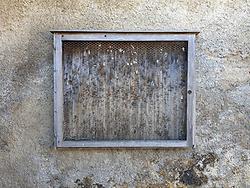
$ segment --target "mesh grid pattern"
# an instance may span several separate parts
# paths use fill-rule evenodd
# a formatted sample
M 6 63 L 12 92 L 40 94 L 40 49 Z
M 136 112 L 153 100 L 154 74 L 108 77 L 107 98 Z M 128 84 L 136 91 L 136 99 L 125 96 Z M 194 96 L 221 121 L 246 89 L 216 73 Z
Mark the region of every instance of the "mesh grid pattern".
M 164 140 L 168 139 L 181 140 L 186 139 L 186 93 L 187 59 L 187 42 L 101 42 L 97 41 L 93 42 L 63 42 L 64 86 L 64 140 L 71 140 Z
M 153 42 L 149 41 L 151 42 L 63 42 L 63 47 L 64 51 L 71 52 L 71 53 L 77 49 L 88 49 L 93 51 L 91 52 L 95 52 L 110 51 L 108 52 L 117 51 L 121 53 L 128 52 L 133 52 L 133 50 L 138 51 L 145 51 L 150 54 L 153 55 L 159 55 L 163 53 L 164 51 L 169 52 L 182 53 L 186 51 L 187 49 L 187 42 Z

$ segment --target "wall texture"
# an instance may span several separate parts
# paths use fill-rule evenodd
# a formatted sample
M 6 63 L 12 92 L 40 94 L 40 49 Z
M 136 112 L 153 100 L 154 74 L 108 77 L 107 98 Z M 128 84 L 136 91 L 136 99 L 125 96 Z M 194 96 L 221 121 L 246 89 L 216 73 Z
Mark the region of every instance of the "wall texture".
M 206 187 L 245 187 L 250 186 L 250 51 L 250 0 L 221 0 L 189 1 L 157 0 L 153 1 L 141 0 L 127 0 L 121 1 L 109 0 L 69 0 L 65 1 L 53 0 L 0 0 L 0 173 L 0 187 L 111 187 L 193 187 L 197 186 Z M 52 36 L 48 30 L 52 29 L 76 29 L 143 30 L 197 30 L 201 32 L 197 39 L 196 65 L 197 99 L 196 149 L 128 149 L 71 149 L 57 150 L 53 149 L 53 77 Z

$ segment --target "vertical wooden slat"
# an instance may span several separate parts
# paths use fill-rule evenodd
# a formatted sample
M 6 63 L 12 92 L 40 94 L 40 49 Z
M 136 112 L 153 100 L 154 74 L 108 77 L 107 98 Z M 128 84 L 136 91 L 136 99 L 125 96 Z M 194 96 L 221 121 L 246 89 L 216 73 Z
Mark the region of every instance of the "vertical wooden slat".
M 55 33 L 54 36 L 54 122 L 55 146 L 59 147 L 62 145 L 63 137 L 63 93 L 64 95 L 63 88 L 63 76 L 62 57 L 62 44 L 61 35 Z
M 195 117 L 195 101 L 196 97 L 195 90 L 195 69 L 194 65 L 195 51 L 195 35 L 189 35 L 188 44 L 188 64 L 187 83 L 187 141 L 189 145 L 190 146 L 194 146 L 194 135 Z

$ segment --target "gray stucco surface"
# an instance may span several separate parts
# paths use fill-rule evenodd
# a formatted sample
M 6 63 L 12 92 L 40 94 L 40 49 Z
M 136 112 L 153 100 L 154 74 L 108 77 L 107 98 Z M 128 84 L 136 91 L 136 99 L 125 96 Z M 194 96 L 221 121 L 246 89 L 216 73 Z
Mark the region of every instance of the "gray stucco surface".
M 157 0 L 153 1 L 139 0 L 110 1 L 90 0 L 55 1 L 51 0 L 0 0 L 0 174 L 0 187 L 174 187 L 245 187 L 250 186 L 250 58 L 250 0 L 227 0 L 185 1 Z M 51 29 L 140 30 L 197 30 L 201 32 L 197 37 L 196 50 L 197 115 L 196 120 L 196 148 L 192 149 L 99 149 L 72 149 L 54 150 L 53 145 L 53 73 L 52 40 Z

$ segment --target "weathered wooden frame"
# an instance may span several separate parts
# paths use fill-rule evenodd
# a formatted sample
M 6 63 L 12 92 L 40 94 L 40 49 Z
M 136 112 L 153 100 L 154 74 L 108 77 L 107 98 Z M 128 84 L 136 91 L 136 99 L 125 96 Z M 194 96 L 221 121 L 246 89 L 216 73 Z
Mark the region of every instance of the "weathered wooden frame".
M 120 147 L 129 148 L 133 148 L 137 147 L 150 148 L 185 147 L 193 147 L 194 145 L 195 110 L 195 70 L 194 66 L 195 50 L 195 37 L 198 32 L 158 32 L 141 32 L 109 31 L 82 31 L 78 30 L 74 31 L 60 30 L 53 30 L 52 32 L 54 36 L 54 127 L 55 147 L 61 148 L 62 147 L 97 148 L 122 148 Z M 186 123 L 187 127 L 187 140 L 131 140 L 109 141 L 63 141 L 63 77 L 62 54 L 62 41 L 184 41 L 188 42 L 188 60 L 187 83 L 187 119 Z

